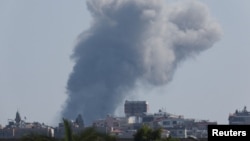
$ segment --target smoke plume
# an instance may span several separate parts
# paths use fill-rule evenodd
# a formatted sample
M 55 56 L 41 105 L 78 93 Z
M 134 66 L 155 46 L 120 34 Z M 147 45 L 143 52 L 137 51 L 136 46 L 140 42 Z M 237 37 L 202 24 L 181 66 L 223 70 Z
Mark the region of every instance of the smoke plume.
M 67 84 L 67 91 L 68 97 L 61 115 L 68 118 L 74 118 L 81 112 L 86 123 L 90 123 L 94 120 L 105 117 L 108 114 L 112 114 L 120 103 L 123 102 L 128 92 L 136 88 L 136 82 L 145 82 L 154 86 L 165 85 L 171 81 L 175 70 L 180 62 L 190 57 L 194 57 L 201 52 L 210 48 L 216 42 L 220 39 L 221 33 L 220 25 L 210 16 L 208 8 L 198 1 L 186 1 L 178 3 L 167 3 L 163 0 L 87 0 L 87 6 L 93 18 L 93 20 L 90 28 L 79 35 L 79 39 L 74 49 L 72 57 L 75 63 Z

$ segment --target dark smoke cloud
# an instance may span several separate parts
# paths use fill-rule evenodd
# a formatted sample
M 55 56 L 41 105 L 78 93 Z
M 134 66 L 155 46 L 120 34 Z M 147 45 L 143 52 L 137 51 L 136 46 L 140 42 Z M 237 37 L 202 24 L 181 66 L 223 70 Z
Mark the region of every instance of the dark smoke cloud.
M 150 83 L 152 85 L 166 85 L 172 78 L 175 70 L 178 64 L 187 58 L 196 56 L 201 52 L 211 47 L 214 43 L 220 39 L 221 33 L 221 29 L 214 19 L 210 16 L 207 7 L 196 1 L 187 1 L 180 3 L 167 3 L 163 0 L 88 0 L 87 3 L 88 8 L 93 18 L 93 22 L 91 27 L 80 35 L 72 57 L 75 62 L 74 67 L 67 84 L 67 89 L 68 97 L 62 115 L 68 118 L 75 118 L 77 114 L 82 113 L 86 124 L 94 120 L 105 117 L 108 114 L 113 114 L 117 106 L 122 102 L 130 90 L 134 90 L 138 81 Z

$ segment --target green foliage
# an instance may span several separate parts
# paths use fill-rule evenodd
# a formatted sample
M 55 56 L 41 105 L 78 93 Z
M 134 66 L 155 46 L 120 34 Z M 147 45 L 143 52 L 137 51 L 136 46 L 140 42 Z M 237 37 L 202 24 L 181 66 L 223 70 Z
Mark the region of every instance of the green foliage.
M 140 129 L 139 128 L 134 136 L 134 141 L 181 141 L 178 139 L 170 137 L 166 138 L 162 138 L 161 135 L 162 131 L 161 128 L 156 129 L 152 129 L 148 126 L 147 125 L 143 125 Z
M 73 141 L 72 135 L 72 131 L 69 121 L 67 119 L 63 119 L 65 134 L 65 141 Z
M 78 140 L 76 141 L 116 141 L 116 138 L 107 134 L 98 132 L 95 128 L 90 127 L 88 128 L 87 128 L 79 134 L 76 136 L 74 137 Z
M 151 138 L 155 140 L 160 139 L 161 139 L 161 135 L 162 131 L 161 128 L 160 128 L 153 130 L 151 134 Z
M 102 133 L 96 131 L 94 128 L 90 127 L 85 129 L 81 132 L 78 134 L 73 134 L 72 131 L 69 121 L 65 119 L 63 119 L 65 130 L 65 141 L 116 141 L 116 138 L 112 136 Z
M 137 131 L 137 132 L 134 136 L 134 141 L 153 141 L 160 140 L 161 138 L 161 129 L 158 129 L 154 130 L 149 127 L 150 126 L 144 125 Z
M 56 141 L 56 139 L 51 137 L 49 137 L 45 135 L 33 134 L 28 134 L 30 135 L 23 136 L 21 139 L 21 141 Z

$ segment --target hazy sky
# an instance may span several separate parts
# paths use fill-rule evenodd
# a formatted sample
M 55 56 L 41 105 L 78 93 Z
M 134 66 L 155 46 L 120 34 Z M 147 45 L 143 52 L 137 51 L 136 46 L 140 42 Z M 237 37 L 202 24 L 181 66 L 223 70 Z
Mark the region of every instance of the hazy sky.
M 85 0 L 76 0 L 72 1 L 64 0 L 56 0 L 52 1 L 48 0 L 41 1 L 27 0 L 1 0 L 0 3 L 0 104 L 0 124 L 5 125 L 8 123 L 8 119 L 14 119 L 17 109 L 22 117 L 26 116 L 29 122 L 36 121 L 43 122 L 50 125 L 57 125 L 60 119 L 59 114 L 66 98 L 65 89 L 69 74 L 72 69 L 73 63 L 70 59 L 77 37 L 80 33 L 88 28 L 91 23 L 91 18 L 85 4 Z M 206 119 L 220 123 L 228 123 L 228 114 L 233 112 L 237 109 L 241 109 L 245 106 L 250 107 L 249 99 L 250 97 L 250 57 L 249 52 L 250 38 L 250 1 L 246 0 L 233 1 L 223 0 L 199 0 L 208 6 L 212 15 L 220 24 L 223 30 L 223 35 L 220 41 L 216 43 L 213 47 L 192 59 L 187 60 L 182 63 L 177 70 L 172 81 L 166 86 L 154 89 L 136 91 L 140 98 L 130 98 L 134 100 L 148 100 L 151 112 L 155 112 L 161 108 L 165 108 L 167 112 L 183 115 L 187 118 Z

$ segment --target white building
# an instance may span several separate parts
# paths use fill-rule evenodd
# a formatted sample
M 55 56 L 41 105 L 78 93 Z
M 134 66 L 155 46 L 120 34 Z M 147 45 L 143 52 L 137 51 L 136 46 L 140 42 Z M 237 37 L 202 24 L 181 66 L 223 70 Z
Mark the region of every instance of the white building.
M 228 121 L 229 119 L 229 124 L 232 125 L 244 125 L 248 124 L 249 126 L 250 122 L 250 113 L 247 109 L 246 106 L 242 109 L 244 110 L 236 110 L 233 114 L 229 114 Z
M 173 128 L 177 126 L 183 126 L 185 121 L 185 119 L 181 118 L 167 118 L 165 119 L 164 119 L 158 122 L 158 124 L 162 127 L 167 129 L 168 128 Z

